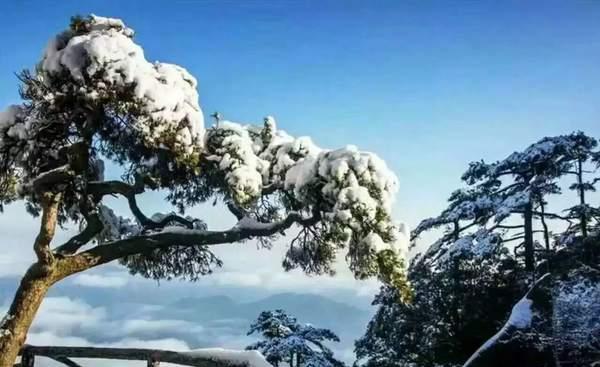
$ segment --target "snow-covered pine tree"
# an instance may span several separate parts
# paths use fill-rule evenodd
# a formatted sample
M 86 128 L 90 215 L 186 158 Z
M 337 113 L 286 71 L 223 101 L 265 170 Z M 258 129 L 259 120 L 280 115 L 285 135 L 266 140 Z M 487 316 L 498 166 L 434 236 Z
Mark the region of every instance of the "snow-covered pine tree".
M 480 255 L 504 250 L 509 247 L 525 259 L 525 266 L 528 271 L 534 270 L 537 263 L 536 251 L 551 251 L 552 234 L 547 221 L 553 220 L 564 221 L 578 221 L 579 225 L 571 225 L 568 233 L 583 234 L 591 221 L 597 222 L 597 209 L 585 202 L 585 193 L 594 190 L 596 181 L 585 181 L 585 166 L 592 166 L 592 158 L 596 156 L 596 140 L 579 132 L 567 135 L 544 138 L 520 152 L 514 152 L 503 160 L 489 164 L 482 161 L 472 162 L 462 177 L 469 187 L 454 192 L 449 199 L 449 206 L 439 216 L 423 220 L 415 229 L 411 236 L 414 242 L 423 232 L 440 227 L 446 227 L 444 235 L 425 252 L 423 259 L 434 263 L 439 257 L 466 250 Z M 547 196 L 561 194 L 561 179 L 574 174 L 578 181 L 570 187 L 578 192 L 579 204 L 567 209 L 567 216 L 547 211 Z M 537 245 L 535 234 L 541 234 L 545 246 Z M 542 229 L 535 229 L 534 220 L 539 220 Z
M 309 324 L 302 324 L 282 310 L 263 311 L 251 326 L 248 335 L 259 334 L 264 339 L 250 345 L 246 349 L 260 351 L 270 363 L 277 367 L 283 362 L 292 367 L 343 367 L 344 363 L 334 358 L 333 353 L 326 345 L 327 342 L 339 342 L 338 336 L 329 329 L 317 328 Z
M 591 224 L 591 230 L 595 231 L 595 233 L 600 233 L 600 203 L 596 206 L 592 206 L 592 210 L 595 210 L 594 217 L 596 222 Z M 597 173 L 600 168 L 600 151 L 595 151 L 592 155 L 590 160 Z M 595 187 L 600 181 L 600 175 L 596 174 L 589 182 L 593 185 L 594 188 L 587 191 L 596 191 Z
M 397 289 L 383 285 L 372 303 L 378 309 L 366 328 L 366 333 L 354 344 L 358 364 L 367 367 L 460 366 L 482 342 L 501 325 L 514 300 L 522 293 L 520 268 L 514 259 L 497 256 L 482 259 L 470 252 L 461 252 L 441 262 L 434 268 L 417 256 L 411 263 L 408 275 L 413 290 L 411 303 L 399 302 Z
M 525 268 L 532 272 L 535 268 L 535 250 L 533 221 L 535 206 L 542 202 L 545 194 L 551 193 L 556 191 L 557 170 L 554 166 L 553 145 L 549 138 L 545 138 L 529 147 L 522 152 L 515 152 L 503 160 L 489 165 L 482 161 L 478 162 L 472 162 L 462 178 L 470 185 L 477 185 L 489 190 L 490 198 L 495 210 L 499 214 L 496 218 L 496 223 L 514 214 L 520 214 L 523 218 L 523 223 L 513 228 L 523 231 L 509 239 L 512 241 L 517 240 L 524 240 L 517 247 L 524 247 Z
M 573 363 L 594 365 L 600 361 L 600 273 L 597 269 L 582 266 L 570 272 L 568 276 L 556 282 L 554 289 L 552 322 L 553 334 L 553 345 L 560 360 Z
M 588 173 L 594 171 L 594 164 L 593 160 L 598 153 L 596 150 L 598 144 L 597 140 L 591 137 L 587 136 L 581 132 L 577 132 L 570 135 L 572 143 L 568 148 L 568 155 L 570 163 L 563 171 L 563 174 L 575 177 L 575 182 L 570 185 L 569 189 L 576 192 L 579 202 L 575 205 L 565 210 L 568 214 L 566 216 L 568 220 L 576 220 L 578 225 L 571 225 L 566 232 L 570 234 L 581 234 L 585 239 L 589 234 L 589 228 L 590 222 L 593 224 L 600 222 L 600 209 L 589 204 L 586 194 L 596 191 L 597 178 L 588 177 Z
M 448 256 L 447 252 L 460 251 L 462 247 L 472 249 L 476 254 L 483 255 L 489 253 L 493 248 L 492 244 L 498 242 L 499 239 L 493 231 L 476 231 L 485 225 L 496 213 L 493 199 L 491 197 L 491 192 L 485 187 L 455 190 L 448 199 L 449 206 L 436 217 L 428 218 L 422 221 L 411 233 L 412 247 L 416 246 L 416 241 L 422 233 L 436 228 L 443 227 L 444 231 L 441 237 L 432 244 L 423 254 L 420 259 L 434 265 L 441 257 Z
M 600 250 L 600 238 L 596 233 L 587 237 L 578 236 L 552 254 L 548 260 L 552 265 L 547 273 L 538 279 L 527 293 L 516 301 L 504 325 L 476 350 L 464 365 L 466 367 L 496 367 L 512 365 L 583 366 L 594 366 L 600 359 L 600 306 L 598 302 L 600 298 L 600 271 L 598 267 Z M 559 240 L 566 237 L 560 235 Z
M 379 308 L 368 326 L 366 334 L 355 343 L 359 362 L 371 366 L 443 366 L 461 365 L 479 345 L 503 323 L 512 305 L 524 292 L 527 275 L 518 261 L 522 254 L 514 250 L 522 247 L 529 227 L 531 236 L 535 233 L 541 234 L 546 246 L 536 249 L 547 252 L 549 266 L 567 266 L 557 260 L 562 254 L 549 252 L 551 236 L 549 221 L 569 221 L 566 232 L 557 234 L 552 250 L 566 246 L 565 237 L 581 236 L 585 239 L 584 225 L 596 222 L 594 207 L 587 203 L 585 194 L 593 189 L 598 180 L 585 177 L 593 172 L 598 155 L 596 140 L 578 131 L 569 135 L 545 138 L 497 163 L 474 162 L 463 177 L 469 187 L 452 192 L 447 207 L 438 216 L 423 220 L 411 234 L 412 246 L 417 246 L 417 239 L 422 233 L 438 228 L 443 229 L 441 235 L 424 253 L 413 258 L 409 271 L 409 278 L 412 288 L 412 304 L 397 302 L 394 289 L 383 286 L 373 303 Z M 576 178 L 576 184 L 570 187 L 577 190 L 579 204 L 565 210 L 567 215 L 556 214 L 548 211 L 547 202 L 548 195 L 561 193 L 564 185 L 572 175 Z M 531 206 L 530 220 L 523 219 L 529 205 Z M 533 228 L 533 219 L 538 219 L 542 229 Z M 575 209 L 585 205 L 585 217 Z M 580 248 L 570 248 L 569 252 L 586 252 Z
M 299 268 L 310 273 L 333 273 L 332 263 L 338 252 L 346 251 L 350 268 L 358 278 L 377 276 L 405 287 L 396 226 L 391 218 L 392 202 L 396 189 L 396 178 L 383 161 L 374 154 L 351 147 L 335 150 L 320 149 L 307 137 L 296 138 L 277 128 L 274 118 L 268 116 L 261 127 L 222 121 L 213 128 L 205 128 L 194 77 L 178 65 L 148 62 L 142 48 L 135 43 L 134 32 L 120 20 L 94 16 L 73 18 L 70 27 L 51 40 L 35 70 L 21 73 L 22 104 L 8 107 L 0 116 L 0 203 L 5 204 L 22 199 L 31 214 L 41 217 L 41 228 L 33 246 L 37 259 L 24 276 L 10 308 L 0 327 L 0 367 L 12 366 L 38 308 L 50 286 L 71 275 L 117 259 L 134 273 L 157 279 L 183 278 L 192 279 L 207 274 L 222 262 L 211 251 L 212 246 L 254 239 L 267 243 L 291 228 L 297 234 L 290 244 L 284 262 L 285 269 Z M 202 220 L 182 215 L 185 209 L 208 200 L 224 202 L 238 222 L 228 230 L 208 230 Z M 181 213 L 159 213 L 148 217 L 138 205 L 138 196 L 148 190 L 163 190 Z M 53 242 L 56 225 L 80 224 L 81 231 L 63 244 Z M 131 214 L 122 216 L 103 204 L 103 198 L 114 195 L 126 198 Z M 106 180 L 104 174 L 105 159 L 112 166 L 111 177 L 121 176 L 122 180 Z

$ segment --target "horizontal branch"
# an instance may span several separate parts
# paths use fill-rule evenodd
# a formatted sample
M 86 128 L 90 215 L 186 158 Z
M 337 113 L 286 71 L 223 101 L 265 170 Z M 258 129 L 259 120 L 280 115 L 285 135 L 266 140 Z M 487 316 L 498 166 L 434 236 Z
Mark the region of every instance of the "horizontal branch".
M 100 197 L 107 195 L 119 194 L 125 197 L 130 195 L 142 193 L 144 189 L 129 184 L 122 181 L 113 180 L 111 181 L 93 181 L 89 182 L 87 188 L 89 192 L 96 195 Z
M 86 226 L 83 231 L 72 237 L 66 242 L 55 249 L 54 252 L 63 255 L 72 254 L 76 252 L 83 246 L 92 240 L 97 234 L 101 232 L 104 226 L 102 221 L 97 213 L 94 213 L 86 216 Z
M 308 226 L 316 224 L 320 219 L 320 215 L 314 212 L 312 217 L 305 217 L 297 212 L 291 212 L 282 220 L 270 223 L 260 223 L 253 219 L 245 217 L 229 230 L 215 231 L 177 227 L 170 227 L 157 232 L 140 235 L 100 245 L 71 257 L 63 259 L 67 275 L 69 275 L 128 256 L 144 253 L 148 253 L 154 250 L 174 246 L 204 246 L 238 242 L 254 237 L 266 237 L 280 233 L 294 224 Z
M 277 185 L 277 184 L 272 183 L 268 185 L 263 187 L 261 194 L 264 196 L 270 195 L 274 193 L 278 190 L 282 188 L 281 185 Z
M 60 184 L 66 183 L 70 180 L 75 176 L 75 172 L 71 169 L 69 164 L 67 164 L 42 173 L 34 179 L 33 179 L 31 183 L 33 188 L 37 193 L 41 193 L 48 188 Z
M 207 367 L 266 367 L 270 365 L 262 358 L 258 359 L 254 352 L 238 352 L 248 354 L 247 361 L 242 358 L 231 358 L 221 357 L 217 355 L 209 357 L 207 356 L 196 356 L 191 353 L 137 348 L 109 348 L 87 347 L 33 346 L 28 345 L 23 348 L 35 356 L 41 356 L 55 359 L 62 358 L 80 358 L 130 360 L 141 360 L 146 361 L 151 357 L 156 358 L 161 362 L 170 363 L 188 366 Z M 259 366 L 255 362 L 262 362 Z
M 155 221 L 149 218 L 142 212 L 137 203 L 136 196 L 144 191 L 143 186 L 138 184 L 133 185 L 120 181 L 96 181 L 88 183 L 88 191 L 91 193 L 101 197 L 107 195 L 120 195 L 126 198 L 131 211 L 134 216 L 141 226 L 148 230 L 159 229 L 164 227 L 170 223 L 176 222 L 188 228 L 194 228 L 194 222 L 175 214 L 170 214 L 159 221 Z
M 552 219 L 557 219 L 564 220 L 570 223 L 572 218 L 571 218 L 563 216 L 553 213 L 544 212 L 544 213 L 537 211 L 532 211 L 532 215 L 537 216 L 543 216 Z M 511 213 L 516 214 L 524 214 L 524 210 L 513 210 L 515 211 L 511 211 Z
M 567 221 L 569 221 L 572 219 L 567 217 L 566 217 L 553 213 L 544 213 L 536 211 L 533 211 L 532 214 L 538 216 L 544 216 L 553 219 L 559 219 Z
M 515 229 L 524 228 L 524 225 L 500 225 L 500 224 L 493 227 L 491 228 L 509 229 Z
M 243 219 L 243 218 L 247 216 L 247 212 L 239 206 L 234 203 L 235 202 L 230 201 L 228 202 L 227 203 L 227 207 L 232 214 L 238 219 L 238 221 Z
M 145 229 L 151 229 L 162 228 L 166 226 L 170 223 L 176 222 L 188 228 L 194 228 L 194 220 L 189 220 L 178 215 L 174 214 L 169 214 L 159 221 L 156 222 L 152 220 L 145 225 Z
M 519 236 L 515 237 L 512 237 L 508 239 L 503 239 L 502 238 L 501 243 L 506 243 L 511 242 L 516 240 L 520 240 L 524 239 L 524 236 Z

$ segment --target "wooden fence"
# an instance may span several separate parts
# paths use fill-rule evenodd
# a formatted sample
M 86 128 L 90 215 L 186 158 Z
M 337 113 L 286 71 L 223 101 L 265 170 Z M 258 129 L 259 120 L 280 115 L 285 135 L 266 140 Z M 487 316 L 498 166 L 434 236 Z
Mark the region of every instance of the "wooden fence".
M 70 367 L 85 367 L 72 360 L 72 358 L 106 359 L 117 360 L 131 360 L 146 361 L 148 367 L 159 367 L 161 362 L 177 364 L 182 366 L 205 367 L 252 367 L 249 362 L 238 361 L 215 357 L 203 357 L 193 356 L 183 352 L 179 352 L 163 350 L 134 348 L 109 348 L 87 347 L 35 346 L 29 345 L 25 345 L 20 352 L 21 358 L 21 362 L 14 367 L 35 367 L 35 356 L 47 357 Z

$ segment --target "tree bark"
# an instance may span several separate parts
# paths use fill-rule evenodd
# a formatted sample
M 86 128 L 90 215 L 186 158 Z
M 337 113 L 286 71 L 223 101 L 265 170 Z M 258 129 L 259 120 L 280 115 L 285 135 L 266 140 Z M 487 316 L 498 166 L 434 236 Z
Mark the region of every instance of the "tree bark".
M 12 367 L 19 352 L 25 341 L 27 333 L 43 299 L 51 285 L 68 276 L 123 257 L 177 244 L 187 246 L 212 245 L 236 242 L 256 236 L 268 236 L 289 228 L 294 224 L 311 225 L 319 220 L 318 216 L 304 218 L 300 213 L 292 212 L 283 220 L 267 224 L 259 223 L 251 227 L 237 226 L 225 231 L 211 231 L 182 228 L 176 231 L 167 231 L 133 237 L 108 244 L 97 246 L 89 250 L 70 256 L 54 255 L 49 245 L 54 235 L 58 212 L 58 196 L 47 196 L 42 202 L 42 226 L 34 244 L 34 249 L 39 261 L 31 266 L 21 281 L 8 314 L 9 318 L 0 328 L 4 333 L 0 334 L 0 367 Z
M 55 233 L 58 216 L 60 198 L 59 194 L 46 193 L 42 195 L 41 203 L 42 209 L 41 225 L 40 230 L 35 240 L 33 247 L 39 263 L 45 266 L 50 267 L 54 261 L 54 257 L 50 245 Z
M 6 317 L 4 324 L 0 326 L 2 333 L 0 337 L 0 367 L 12 367 L 20 350 L 24 343 L 29 329 L 36 313 L 46 294 L 52 283 L 52 277 L 48 272 L 44 265 L 35 262 L 28 270 L 22 280 Z
M 531 272 L 535 270 L 535 264 L 533 236 L 533 229 L 532 224 L 533 210 L 531 201 L 525 206 L 524 215 L 524 237 L 525 259 L 525 269 Z
M 550 244 L 549 229 L 547 224 L 545 220 L 545 206 L 542 198 L 540 201 L 540 209 L 541 215 L 540 213 L 540 218 L 543 228 L 544 238 L 546 250 L 549 252 L 550 250 Z
M 454 241 L 458 241 L 460 236 L 460 230 L 459 221 L 457 220 L 453 222 L 453 237 Z
M 578 159 L 577 179 L 579 187 L 578 186 L 578 191 L 580 202 L 582 209 L 585 207 L 585 190 L 583 186 L 583 169 L 582 160 Z M 581 211 L 580 222 L 582 235 L 585 239 L 588 235 L 587 226 L 587 222 L 588 220 L 584 211 Z
M 51 285 L 58 279 L 56 262 L 49 245 L 54 236 L 57 222 L 60 195 L 45 193 L 41 199 L 42 210 L 41 227 L 33 246 L 38 261 L 31 266 L 22 279 L 9 310 L 0 328 L 0 367 L 11 367 L 25 341 L 27 333 L 43 299 Z

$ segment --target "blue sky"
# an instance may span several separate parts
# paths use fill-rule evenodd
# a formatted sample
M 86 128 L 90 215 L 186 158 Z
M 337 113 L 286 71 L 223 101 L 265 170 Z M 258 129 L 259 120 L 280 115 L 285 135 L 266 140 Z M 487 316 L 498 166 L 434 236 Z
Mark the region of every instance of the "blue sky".
M 318 145 L 330 148 L 353 144 L 381 155 L 399 176 L 401 185 L 395 215 L 412 226 L 441 209 L 448 194 L 460 185 L 459 178 L 470 160 L 497 160 L 547 135 L 565 134 L 578 129 L 600 138 L 600 2 L 594 1 L 227 1 L 45 1 L 8 0 L 0 3 L 0 107 L 18 101 L 16 71 L 35 65 L 49 39 L 68 25 L 70 15 L 91 13 L 121 18 L 136 31 L 136 41 L 144 47 L 148 59 L 182 64 L 199 80 L 200 103 L 207 115 L 217 110 L 233 121 L 260 122 L 265 115 L 275 115 L 280 127 L 295 135 L 310 135 Z M 284 291 L 320 293 L 345 302 L 366 304 L 376 287 L 344 277 L 319 281 L 296 274 L 286 275 L 280 271 L 281 248 L 270 253 L 237 247 L 232 251 L 224 250 L 225 270 L 194 285 L 175 283 L 160 286 L 171 296 L 219 292 L 235 297 L 252 295 L 259 287 L 263 295 Z M 16 205 L 0 221 L 0 231 L 6 239 L 0 246 L 0 278 L 10 278 L 22 272 L 22 253 L 29 257 L 35 223 Z M 113 265 L 93 272 L 86 278 L 75 278 L 59 295 L 70 298 L 57 303 L 70 305 L 80 296 L 72 287 L 155 288 L 155 283 L 132 279 Z M 143 203 L 149 209 L 160 210 L 164 204 L 155 195 Z M 100 300 L 86 299 L 77 305 L 86 313 L 85 302 L 102 307 Z M 209 223 L 220 215 L 210 212 Z
M 122 18 L 137 31 L 137 41 L 144 47 L 148 58 L 181 64 L 199 79 L 201 104 L 206 114 L 219 110 L 226 118 L 252 122 L 272 113 L 281 127 L 296 135 L 311 135 L 320 146 L 335 147 L 351 143 L 384 156 L 402 180 L 397 215 L 412 224 L 440 208 L 468 161 L 481 158 L 497 159 L 545 135 L 565 133 L 578 129 L 597 135 L 600 131 L 600 71 L 600 2 L 591 1 L 371 1 L 46 1 L 4 1 L 0 6 L 0 31 L 4 45 L 0 57 L 0 101 L 2 105 L 17 99 L 15 71 L 34 64 L 51 35 L 65 27 L 71 14 L 95 14 Z

